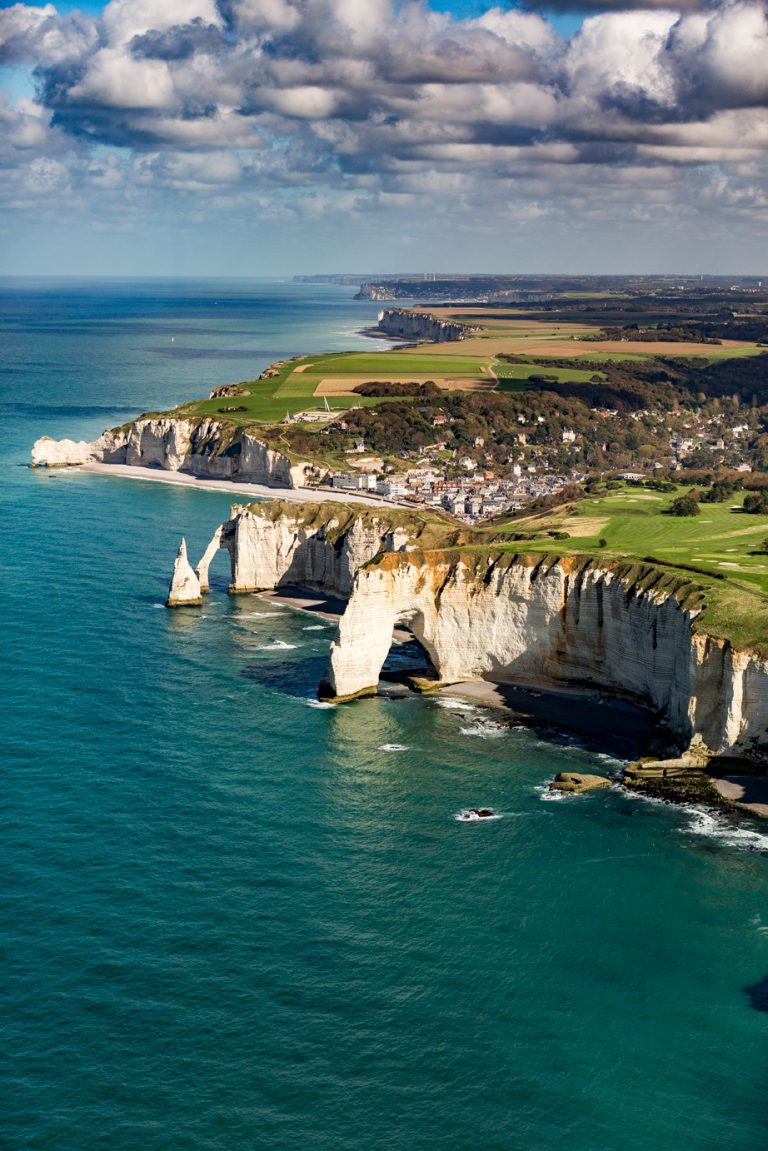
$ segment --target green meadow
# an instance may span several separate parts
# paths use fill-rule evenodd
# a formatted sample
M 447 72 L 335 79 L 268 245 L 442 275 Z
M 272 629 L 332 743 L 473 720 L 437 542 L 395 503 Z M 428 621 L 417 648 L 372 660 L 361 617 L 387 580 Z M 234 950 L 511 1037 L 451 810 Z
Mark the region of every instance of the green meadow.
M 490 357 L 472 355 L 434 354 L 416 354 L 395 349 L 374 353 L 351 353 L 304 358 L 308 366 L 304 374 L 311 375 L 314 379 L 345 377 L 367 377 L 371 379 L 416 376 L 458 377 L 479 375 L 482 369 L 488 366 Z
M 665 513 L 674 499 L 690 489 L 681 485 L 675 493 L 663 494 L 626 485 L 620 489 L 584 499 L 566 509 L 508 522 L 502 530 L 535 534 L 537 538 L 513 545 L 518 549 L 564 554 L 592 554 L 623 561 L 653 561 L 679 575 L 681 582 L 697 584 L 706 594 L 706 608 L 699 621 L 703 629 L 714 635 L 730 638 L 737 646 L 752 647 L 768 655 L 768 555 L 763 552 L 763 542 L 768 536 L 768 516 L 750 515 L 742 510 L 743 492 L 724 504 L 702 504 L 699 516 L 677 517 Z M 568 539 L 555 541 L 546 533 L 550 531 L 568 532 Z

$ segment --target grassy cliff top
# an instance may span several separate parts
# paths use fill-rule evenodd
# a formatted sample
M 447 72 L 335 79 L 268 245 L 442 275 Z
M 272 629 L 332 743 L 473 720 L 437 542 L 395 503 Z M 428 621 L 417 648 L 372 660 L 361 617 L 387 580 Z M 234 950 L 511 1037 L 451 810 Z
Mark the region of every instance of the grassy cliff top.
M 525 543 L 526 550 L 578 554 L 621 564 L 637 564 L 665 571 L 686 583 L 694 583 L 701 593 L 703 609 L 696 622 L 696 630 L 731 641 L 735 647 L 753 649 L 768 657 L 768 549 L 763 547 L 768 534 L 768 516 L 745 513 L 742 506 L 744 493 L 738 492 L 726 503 L 701 503 L 698 516 L 680 517 L 668 514 L 673 500 L 689 491 L 689 485 L 678 487 L 674 492 L 663 493 L 623 484 L 553 511 L 518 519 L 492 529 L 493 545 L 498 546 L 501 537 L 532 533 L 537 537 Z M 554 540 L 549 532 L 567 533 L 568 539 Z M 509 550 L 521 547 L 510 538 Z
M 696 611 L 695 630 L 768 657 L 768 551 L 762 548 L 768 536 L 768 515 L 752 515 L 742 511 L 743 492 L 724 504 L 701 504 L 700 515 L 683 519 L 667 513 L 673 500 L 688 489 L 682 486 L 668 494 L 622 485 L 553 510 L 485 527 L 468 528 L 437 512 L 390 508 L 363 508 L 329 501 L 302 505 L 281 501 L 250 505 L 253 513 L 275 520 L 283 515 L 308 528 L 331 524 L 330 539 L 340 538 L 356 520 L 383 531 L 406 530 L 415 550 L 404 555 L 395 552 L 391 563 L 414 561 L 428 555 L 431 562 L 463 562 L 487 575 L 489 568 L 522 563 L 531 566 L 566 562 L 573 571 L 608 567 L 625 582 L 660 595 L 674 594 L 684 608 Z
M 308 411 L 323 411 L 326 399 L 331 408 L 340 412 L 354 406 L 374 406 L 387 401 L 383 397 L 362 397 L 353 392 L 354 386 L 372 381 L 423 382 L 430 380 L 449 390 L 520 390 L 531 377 L 541 373 L 545 361 L 547 374 L 563 382 L 585 382 L 594 374 L 590 364 L 612 361 L 645 361 L 661 356 L 698 360 L 701 364 L 759 354 L 763 349 L 750 340 L 728 340 L 716 345 L 691 341 L 671 343 L 660 334 L 659 340 L 601 339 L 602 327 L 590 324 L 528 318 L 517 309 L 471 312 L 460 308 L 428 310 L 444 319 L 480 325 L 481 330 L 465 340 L 396 348 L 299 356 L 278 362 L 261 374 L 267 378 L 232 385 L 232 395 L 189 402 L 164 415 L 206 416 L 239 426 L 251 424 L 276 424 L 286 416 Z

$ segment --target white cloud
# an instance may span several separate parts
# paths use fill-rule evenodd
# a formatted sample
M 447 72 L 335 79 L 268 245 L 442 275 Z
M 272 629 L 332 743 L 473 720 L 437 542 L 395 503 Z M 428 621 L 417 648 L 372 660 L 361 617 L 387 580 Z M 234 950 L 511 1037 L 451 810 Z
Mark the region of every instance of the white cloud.
M 109 43 L 113 45 L 127 44 L 132 38 L 150 31 L 162 31 L 189 24 L 197 19 L 206 25 L 221 26 L 222 20 L 214 0 L 111 0 L 104 10 L 102 18 L 103 28 Z
M 99 193 L 98 215 L 178 201 L 203 216 L 215 199 L 244 214 L 248 203 L 277 219 L 352 213 L 358 218 L 423 206 L 424 212 L 503 226 L 510 221 L 609 219 L 733 212 L 746 221 L 752 203 L 758 220 L 768 152 L 768 22 L 758 0 L 720 0 L 707 7 L 627 6 L 591 16 L 567 43 L 541 14 L 497 7 L 464 21 L 432 10 L 424 0 L 158 0 L 112 0 L 99 20 L 18 4 L 0 12 L 0 44 L 7 60 L 37 64 L 39 101 L 0 110 L 6 202 L 31 205 L 46 182 L 83 200 Z M 714 170 L 728 191 L 712 191 Z

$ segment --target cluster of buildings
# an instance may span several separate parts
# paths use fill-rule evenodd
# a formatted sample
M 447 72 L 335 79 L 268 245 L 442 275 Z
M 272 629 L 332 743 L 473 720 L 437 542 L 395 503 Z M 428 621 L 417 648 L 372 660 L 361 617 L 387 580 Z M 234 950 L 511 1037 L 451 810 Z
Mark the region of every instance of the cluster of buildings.
M 519 417 L 520 431 L 514 437 L 513 452 L 501 465 L 486 453 L 482 436 L 475 439 L 472 455 L 446 452 L 446 444 L 440 441 L 419 452 L 403 452 L 398 466 L 366 453 L 366 443 L 359 441 L 345 451 L 349 469 L 320 480 L 341 492 L 361 492 L 393 502 L 444 510 L 469 523 L 518 510 L 531 501 L 551 496 L 589 477 L 583 458 L 584 432 L 560 424 L 555 434 L 543 442 L 535 427 L 544 422 L 542 416 Z M 623 476 L 640 479 L 659 470 L 681 470 L 701 462 L 750 472 L 751 466 L 744 458 L 748 442 L 755 433 L 749 413 L 739 423 L 721 413 L 688 413 L 645 410 L 627 414 L 638 427 L 638 451 L 625 447 L 613 450 L 614 459 L 608 465 L 630 467 Z M 597 443 L 608 453 L 612 422 L 624 418 L 616 410 L 592 408 L 594 426 L 605 428 L 605 443 L 599 435 Z M 432 418 L 433 427 L 448 420 L 440 410 Z
M 374 472 L 354 471 L 332 475 L 331 486 L 341 491 L 365 493 L 378 496 L 384 500 L 446 510 L 459 519 L 472 522 L 518 509 L 531 500 L 555 494 L 574 483 L 585 481 L 586 474 L 574 471 L 562 474 L 542 473 L 499 478 L 491 471 L 479 471 L 449 479 L 443 470 L 420 466 L 399 474 L 378 474 Z

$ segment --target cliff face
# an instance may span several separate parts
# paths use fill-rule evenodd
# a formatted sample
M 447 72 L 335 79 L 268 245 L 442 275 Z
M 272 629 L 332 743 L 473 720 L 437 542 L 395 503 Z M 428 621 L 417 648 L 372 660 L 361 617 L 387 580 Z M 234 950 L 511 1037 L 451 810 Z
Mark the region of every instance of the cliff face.
M 269 448 L 250 433 L 208 418 L 185 419 L 169 417 L 141 418 L 123 427 L 108 430 L 92 443 L 54 440 L 44 436 L 36 442 L 32 450 L 32 467 L 71 466 L 94 461 L 110 464 L 124 464 L 186 472 L 203 477 L 238 480 L 291 488 L 304 485 L 306 465 L 292 463 L 286 456 Z
M 397 623 L 409 625 L 428 652 L 440 679 L 448 682 L 489 677 L 550 686 L 585 686 L 620 695 L 658 710 L 684 743 L 698 735 L 711 750 L 757 757 L 768 754 L 768 664 L 750 652 L 734 652 L 728 643 L 692 633 L 696 611 L 686 608 L 675 595 L 631 584 L 609 567 L 575 566 L 565 559 L 554 563 L 472 557 L 448 562 L 439 554 L 386 556 L 359 571 L 331 653 L 328 693 L 344 699 L 375 687 Z
M 333 503 L 292 505 L 277 500 L 269 503 L 233 506 L 230 519 L 218 527 L 196 570 L 199 583 L 197 594 L 209 590 L 209 566 L 219 549 L 229 552 L 231 574 L 230 591 L 234 594 L 270 589 L 281 586 L 311 586 L 345 598 L 351 593 L 355 572 L 378 554 L 407 546 L 413 534 L 418 535 L 418 525 L 409 521 L 408 513 L 385 509 L 368 512 L 354 512 L 347 506 Z
M 729 642 L 698 633 L 693 626 L 703 604 L 700 589 L 652 566 L 615 564 L 585 557 L 546 557 L 467 549 L 467 533 L 449 524 L 397 509 L 358 511 L 333 503 L 294 505 L 273 501 L 265 504 L 233 507 L 230 519 L 218 528 L 192 579 L 185 555 L 178 556 L 168 604 L 194 603 L 207 588 L 209 563 L 220 548 L 230 553 L 231 592 L 247 592 L 289 585 L 309 585 L 349 599 L 331 653 L 326 695 L 340 700 L 375 690 L 397 624 L 409 626 L 430 656 L 439 678 L 446 682 L 485 678 L 555 687 L 599 689 L 655 709 L 684 744 L 703 742 L 712 752 L 768 760 L 768 662 L 752 652 L 735 650 Z
M 379 313 L 377 330 L 384 334 L 417 342 L 444 342 L 461 340 L 479 330 L 468 326 L 443 320 L 436 316 L 421 312 L 416 312 L 406 309 L 384 309 Z

